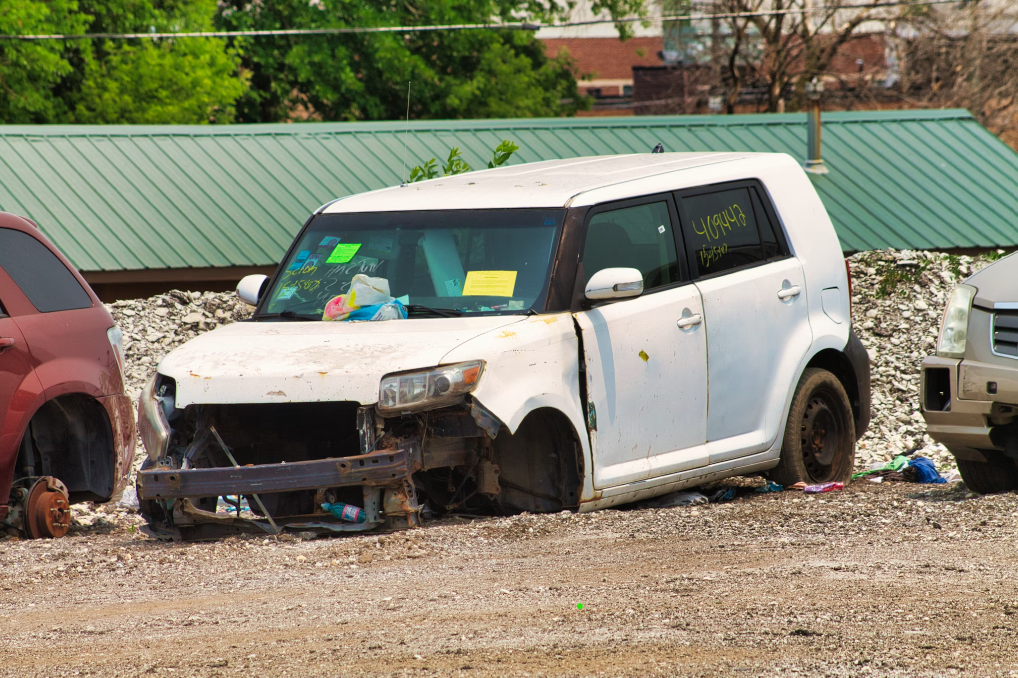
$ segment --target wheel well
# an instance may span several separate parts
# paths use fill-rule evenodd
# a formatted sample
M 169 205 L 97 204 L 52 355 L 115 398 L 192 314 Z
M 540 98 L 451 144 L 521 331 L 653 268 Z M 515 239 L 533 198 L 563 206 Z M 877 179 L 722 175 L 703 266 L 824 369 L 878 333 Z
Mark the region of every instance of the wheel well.
M 853 414 L 857 427 L 862 414 L 859 387 L 853 367 L 847 356 L 840 351 L 833 349 L 824 349 L 815 355 L 809 362 L 806 367 L 812 367 L 824 369 L 834 374 L 838 379 L 844 388 L 852 405 Z
M 551 512 L 578 507 L 584 476 L 582 450 L 572 425 L 566 416 L 554 408 L 541 408 L 527 414 L 514 434 L 500 433 L 494 441 L 495 460 L 500 470 L 499 481 L 502 488 L 500 499 L 503 506 L 509 510 L 535 512 Z
M 66 485 L 71 503 L 87 501 L 106 501 L 112 496 L 115 477 L 115 458 L 112 428 L 104 408 L 96 399 L 83 394 L 67 394 L 45 402 L 32 418 L 22 438 L 15 469 L 16 477 L 54 475 Z

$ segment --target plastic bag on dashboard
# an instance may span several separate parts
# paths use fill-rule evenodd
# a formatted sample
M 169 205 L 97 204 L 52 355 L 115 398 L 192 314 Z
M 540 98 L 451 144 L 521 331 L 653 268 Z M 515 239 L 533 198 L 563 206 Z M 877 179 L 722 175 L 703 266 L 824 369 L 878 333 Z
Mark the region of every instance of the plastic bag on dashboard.
M 323 314 L 323 321 L 340 321 L 344 320 L 363 321 L 403 319 L 407 317 L 406 307 L 390 295 L 388 280 L 381 278 L 375 278 L 362 274 L 357 274 L 352 278 L 349 290 L 346 294 L 336 296 L 326 304 Z

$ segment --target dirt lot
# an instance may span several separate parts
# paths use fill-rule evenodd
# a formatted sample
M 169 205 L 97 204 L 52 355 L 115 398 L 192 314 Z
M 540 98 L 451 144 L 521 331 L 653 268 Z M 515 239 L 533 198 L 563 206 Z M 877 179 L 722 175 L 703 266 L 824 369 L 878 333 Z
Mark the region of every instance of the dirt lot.
M 1015 675 L 1018 662 L 1018 560 L 1015 556 L 1018 496 L 973 496 L 961 486 L 879 485 L 859 480 L 844 491 L 808 498 L 801 494 L 751 495 L 720 505 L 471 520 L 448 519 L 411 532 L 318 540 L 232 539 L 218 543 L 178 544 L 156 542 L 131 529 L 132 518 L 98 523 L 60 541 L 0 541 L 0 675 L 353 676 L 488 676 L 849 675 Z

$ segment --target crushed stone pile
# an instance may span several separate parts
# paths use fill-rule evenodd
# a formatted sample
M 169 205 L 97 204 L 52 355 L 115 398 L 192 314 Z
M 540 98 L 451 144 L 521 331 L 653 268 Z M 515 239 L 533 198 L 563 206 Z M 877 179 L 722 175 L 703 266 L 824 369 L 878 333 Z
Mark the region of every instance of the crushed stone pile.
M 934 353 L 944 306 L 953 287 L 975 272 L 999 258 L 1004 251 L 974 257 L 910 250 L 884 250 L 859 253 L 849 258 L 853 284 L 853 327 L 869 354 L 871 361 L 872 420 L 869 428 L 857 447 L 856 468 L 861 470 L 878 461 L 887 461 L 896 455 L 911 452 L 931 458 L 941 473 L 957 469 L 954 459 L 944 446 L 934 442 L 926 433 L 926 426 L 920 411 L 920 369 L 923 358 Z
M 126 368 L 125 390 L 136 402 L 142 389 L 154 373 L 159 363 L 166 354 L 202 333 L 250 316 L 253 309 L 238 298 L 235 293 L 190 292 L 174 290 L 167 293 L 145 299 L 123 300 L 108 304 L 107 308 L 123 331 Z
M 931 458 L 942 473 L 956 469 L 952 455 L 925 434 L 925 424 L 919 410 L 920 365 L 924 356 L 933 354 L 943 308 L 952 287 L 999 257 L 1001 253 L 974 257 L 905 250 L 888 250 L 859 253 L 849 258 L 853 281 L 853 325 L 871 357 L 872 391 L 872 422 L 857 448 L 856 470 L 910 451 Z M 174 291 L 148 298 L 113 302 L 108 307 L 123 331 L 126 359 L 126 390 L 136 402 L 140 392 L 166 354 L 199 334 L 250 316 L 253 309 L 232 293 Z M 140 465 L 144 453 L 139 439 L 135 467 Z M 124 495 L 129 505 L 135 502 L 132 488 Z

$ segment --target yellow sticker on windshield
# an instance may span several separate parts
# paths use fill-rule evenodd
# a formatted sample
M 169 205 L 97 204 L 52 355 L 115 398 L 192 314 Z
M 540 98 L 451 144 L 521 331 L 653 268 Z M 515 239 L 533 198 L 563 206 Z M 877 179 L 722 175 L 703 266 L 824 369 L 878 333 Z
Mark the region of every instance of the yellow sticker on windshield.
M 362 245 L 358 243 L 339 243 L 334 249 L 326 261 L 327 264 L 343 264 L 347 263 L 354 257 Z
M 462 296 L 490 296 L 509 297 L 513 296 L 517 271 L 468 271 L 462 291 Z

